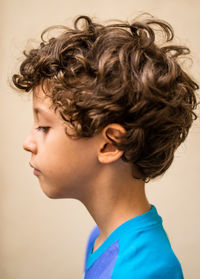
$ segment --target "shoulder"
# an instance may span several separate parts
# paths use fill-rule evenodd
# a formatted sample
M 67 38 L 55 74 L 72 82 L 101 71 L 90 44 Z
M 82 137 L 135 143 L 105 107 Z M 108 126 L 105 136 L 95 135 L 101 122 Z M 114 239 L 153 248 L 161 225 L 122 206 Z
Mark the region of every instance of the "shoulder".
M 183 279 L 182 269 L 180 263 L 175 254 L 172 248 L 167 235 L 161 224 L 145 230 L 134 233 L 128 237 L 127 242 L 120 242 L 120 249 L 118 261 L 115 271 L 116 277 L 112 278 L 124 278 L 120 277 L 125 272 L 127 279 L 134 277 L 136 279 L 144 278 L 153 279 Z

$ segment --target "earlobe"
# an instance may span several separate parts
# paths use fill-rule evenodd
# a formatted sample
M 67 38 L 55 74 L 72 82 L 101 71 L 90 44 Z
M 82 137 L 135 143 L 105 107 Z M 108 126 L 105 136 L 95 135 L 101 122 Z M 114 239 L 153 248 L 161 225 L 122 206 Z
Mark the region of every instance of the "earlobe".
M 121 125 L 117 124 L 110 124 L 104 128 L 102 132 L 102 137 L 101 144 L 99 148 L 98 157 L 99 162 L 104 163 L 111 163 L 118 160 L 123 155 L 123 151 L 118 149 L 116 145 L 113 143 L 121 141 L 120 140 L 119 138 L 124 132 L 125 134 L 125 130 Z

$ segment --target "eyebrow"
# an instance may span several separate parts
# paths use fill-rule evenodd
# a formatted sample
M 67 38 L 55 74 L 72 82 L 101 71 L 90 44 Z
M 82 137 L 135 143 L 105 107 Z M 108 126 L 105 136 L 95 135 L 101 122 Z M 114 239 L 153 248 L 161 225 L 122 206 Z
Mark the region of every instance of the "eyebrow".
M 35 114 L 37 119 L 39 119 L 39 115 L 40 115 L 45 118 L 48 119 L 49 119 L 49 115 L 47 111 L 45 109 L 38 107 L 34 107 L 33 110 L 34 114 Z
M 41 108 L 36 107 L 32 110 L 36 113 L 36 115 L 40 114 L 47 113 L 45 110 Z

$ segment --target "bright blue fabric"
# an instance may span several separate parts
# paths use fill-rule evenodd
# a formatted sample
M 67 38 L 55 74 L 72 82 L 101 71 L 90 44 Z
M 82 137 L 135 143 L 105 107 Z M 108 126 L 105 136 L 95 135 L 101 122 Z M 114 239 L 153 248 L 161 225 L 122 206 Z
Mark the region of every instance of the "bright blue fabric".
M 84 273 L 84 279 L 183 279 L 183 275 L 180 263 L 172 250 L 169 240 L 162 224 L 162 219 L 158 214 L 156 208 L 152 205 L 151 209 L 147 212 L 134 218 L 129 220 L 118 227 L 104 242 L 98 249 L 92 252 L 94 243 L 99 234 L 99 230 L 97 226 L 92 230 L 89 238 L 86 253 Z

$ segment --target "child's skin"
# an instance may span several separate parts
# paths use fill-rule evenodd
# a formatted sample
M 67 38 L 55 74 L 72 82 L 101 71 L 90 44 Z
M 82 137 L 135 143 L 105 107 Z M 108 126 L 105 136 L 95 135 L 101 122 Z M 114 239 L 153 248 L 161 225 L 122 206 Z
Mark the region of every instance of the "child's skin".
M 145 185 L 143 180 L 133 178 L 130 164 L 125 162 L 120 159 L 123 153 L 123 151 L 117 149 L 108 138 L 106 134 L 111 138 L 116 140 L 117 136 L 124 132 L 124 128 L 120 125 L 115 123 L 107 125 L 99 135 L 89 138 L 73 139 L 66 135 L 65 130 L 66 125 L 58 112 L 56 112 L 50 107 L 52 103 L 50 97 L 47 97 L 42 90 L 41 86 L 37 86 L 33 91 L 33 105 L 34 125 L 30 133 L 24 142 L 23 146 L 25 150 L 31 152 L 32 157 L 30 163 L 34 169 L 34 173 L 38 178 L 42 189 L 47 196 L 51 198 L 74 198 L 79 200 L 84 204 L 95 221 L 100 230 L 100 234 L 95 243 L 94 248 L 95 251 L 117 227 L 128 220 L 146 212 L 151 208 L 145 194 Z

